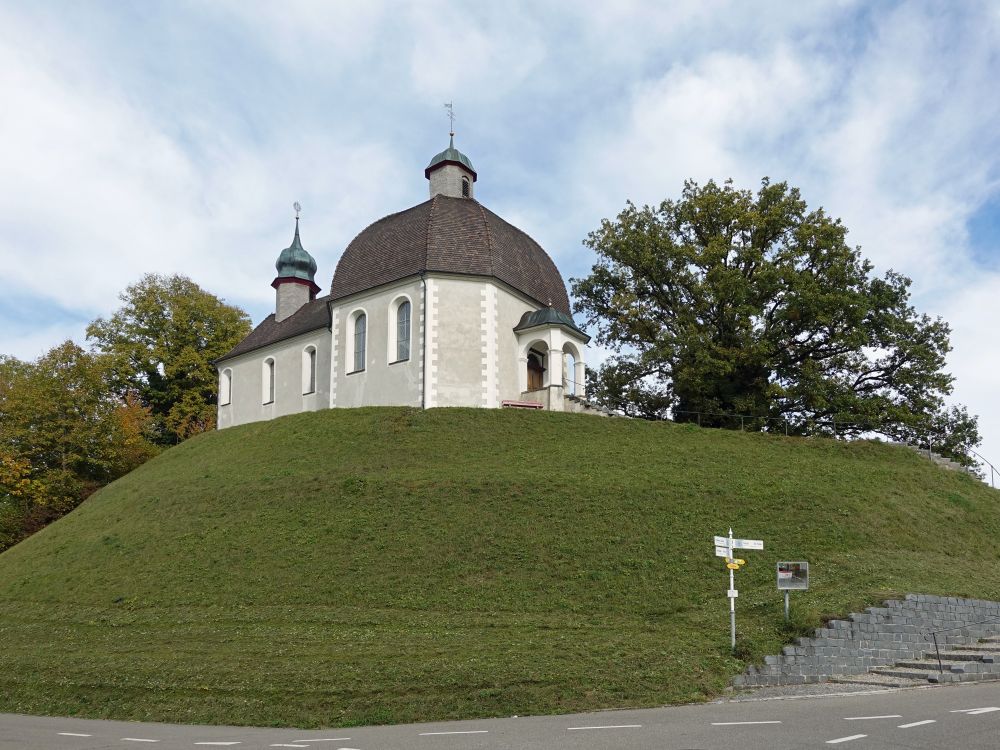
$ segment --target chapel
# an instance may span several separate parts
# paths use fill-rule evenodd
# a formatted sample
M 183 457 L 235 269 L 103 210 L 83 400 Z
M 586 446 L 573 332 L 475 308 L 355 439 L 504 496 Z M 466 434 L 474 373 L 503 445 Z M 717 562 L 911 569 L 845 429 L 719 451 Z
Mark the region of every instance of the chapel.
M 299 412 L 330 408 L 374 406 L 533 408 L 561 411 L 585 411 L 585 353 L 589 337 L 574 323 L 565 284 L 553 261 L 532 238 L 482 205 L 474 196 L 478 176 L 469 158 L 455 147 L 453 132 L 448 148 L 433 157 L 423 173 L 429 184 L 429 200 L 375 221 L 354 238 L 339 257 L 328 295 L 318 297 L 317 263 L 301 242 L 298 215 L 291 245 L 281 251 L 276 263 L 275 308 L 244 340 L 216 362 L 219 374 L 218 427 L 223 428 Z

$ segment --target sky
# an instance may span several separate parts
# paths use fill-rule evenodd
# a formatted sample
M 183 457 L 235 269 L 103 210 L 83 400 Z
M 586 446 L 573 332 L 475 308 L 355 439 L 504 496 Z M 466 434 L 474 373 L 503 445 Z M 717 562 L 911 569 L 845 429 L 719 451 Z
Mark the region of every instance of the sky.
M 758 2 L 717 0 L 524 2 L 221 1 L 0 1 L 0 352 L 31 360 L 68 337 L 82 344 L 87 323 L 116 309 L 122 290 L 148 273 L 182 273 L 259 321 L 273 309 L 274 260 L 292 237 L 294 200 L 302 204 L 302 242 L 319 263 L 318 282 L 327 291 L 337 259 L 352 238 L 374 220 L 427 199 L 423 167 L 447 145 L 448 121 L 442 103 L 455 102 L 457 144 L 477 168 L 476 198 L 540 242 L 567 278 L 585 276 L 596 259 L 581 241 L 605 219 L 615 217 L 627 200 L 648 205 L 679 196 L 685 180 L 733 179 L 737 186 L 754 189 L 765 176 L 797 186 L 808 204 L 841 219 L 880 275 L 891 268 L 911 278 L 916 309 L 946 319 L 953 328 L 949 370 L 956 377 L 954 399 L 981 417 L 982 453 L 1000 468 L 1000 399 L 996 398 L 1000 339 L 1000 7 L 999 2 Z

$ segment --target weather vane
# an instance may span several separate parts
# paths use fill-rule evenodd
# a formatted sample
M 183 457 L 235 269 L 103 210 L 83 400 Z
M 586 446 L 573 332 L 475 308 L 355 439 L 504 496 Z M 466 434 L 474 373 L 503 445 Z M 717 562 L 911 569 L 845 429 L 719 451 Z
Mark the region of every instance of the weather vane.
M 453 108 L 453 102 L 448 102 L 443 105 L 448 112 L 448 116 L 450 121 L 450 135 L 454 137 L 454 126 L 455 116 Z
M 297 201 L 293 203 L 293 207 L 296 213 L 295 217 L 297 221 L 298 220 L 301 209 L 301 205 Z

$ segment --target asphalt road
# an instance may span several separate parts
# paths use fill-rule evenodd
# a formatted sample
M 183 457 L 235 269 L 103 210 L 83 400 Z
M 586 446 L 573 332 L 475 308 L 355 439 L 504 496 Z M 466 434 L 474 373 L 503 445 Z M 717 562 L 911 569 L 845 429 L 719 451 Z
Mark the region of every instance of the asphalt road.
M 310 748 L 314 750 L 713 750 L 773 750 L 813 748 L 846 748 L 850 750 L 952 748 L 959 750 L 1000 750 L 1000 682 L 775 700 L 748 701 L 570 715 L 495 719 L 461 722 L 309 731 L 115 722 L 0 714 L 0 747 L 4 750 L 88 750 L 153 748 L 157 750 L 202 750 L 231 747 L 240 750 L 264 748 Z

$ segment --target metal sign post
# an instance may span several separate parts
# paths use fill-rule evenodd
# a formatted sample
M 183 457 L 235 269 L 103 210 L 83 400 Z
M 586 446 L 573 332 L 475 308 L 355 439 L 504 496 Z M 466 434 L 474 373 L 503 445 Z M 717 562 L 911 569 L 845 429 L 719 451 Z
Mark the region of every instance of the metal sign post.
M 727 593 L 730 609 L 731 648 L 735 651 L 736 643 L 735 601 L 738 596 L 738 591 L 735 586 L 735 573 L 747 561 L 740 559 L 734 559 L 733 550 L 738 549 L 763 550 L 763 540 L 734 539 L 731 527 L 727 537 L 715 536 L 713 538 L 716 556 L 725 558 L 729 575 L 729 589 Z

